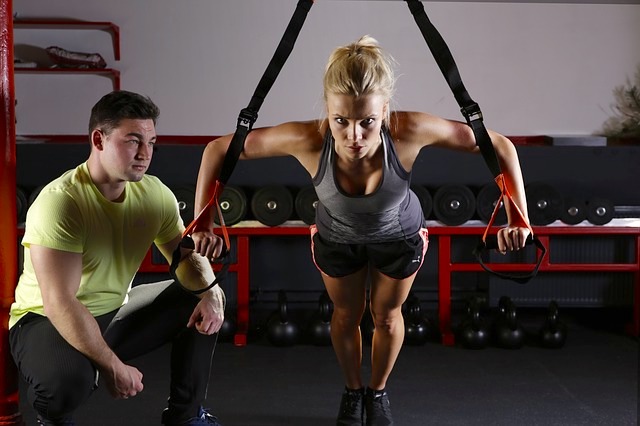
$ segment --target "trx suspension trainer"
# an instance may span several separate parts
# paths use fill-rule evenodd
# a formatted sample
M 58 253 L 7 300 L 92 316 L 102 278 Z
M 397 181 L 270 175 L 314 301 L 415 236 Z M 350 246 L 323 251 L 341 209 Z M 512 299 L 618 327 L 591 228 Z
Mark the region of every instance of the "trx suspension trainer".
M 469 95 L 462 81 L 455 61 L 446 43 L 429 19 L 420 0 L 405 0 L 429 48 L 452 92 L 467 123 L 473 131 L 477 145 L 501 193 L 481 240 L 473 252 L 481 266 L 487 271 L 497 276 L 521 283 L 525 283 L 535 276 L 546 253 L 546 248 L 534 234 L 530 225 L 512 198 L 505 178 L 501 171 L 495 150 L 483 121 L 483 116 L 479 106 Z M 248 106 L 241 111 L 238 117 L 236 129 L 224 160 L 219 178 L 216 182 L 212 197 L 204 208 L 186 229 L 183 234 L 183 240 L 174 253 L 170 270 L 176 281 L 175 270 L 182 257 L 180 248 L 193 249 L 194 245 L 190 235 L 202 215 L 206 210 L 215 206 L 225 244 L 222 257 L 224 265 L 214 281 L 206 288 L 197 291 L 187 290 L 197 294 L 202 293 L 221 281 L 228 267 L 229 237 L 220 209 L 218 199 L 234 168 L 244 147 L 244 143 L 258 116 L 259 109 L 289 56 L 314 0 L 299 0 L 294 13 L 276 50 L 255 91 Z M 514 275 L 493 271 L 482 261 L 482 254 L 485 250 L 497 248 L 497 239 L 495 235 L 488 235 L 504 197 L 508 200 L 513 211 L 518 214 L 520 220 L 531 232 L 526 244 L 533 243 L 539 250 L 538 260 L 530 273 Z

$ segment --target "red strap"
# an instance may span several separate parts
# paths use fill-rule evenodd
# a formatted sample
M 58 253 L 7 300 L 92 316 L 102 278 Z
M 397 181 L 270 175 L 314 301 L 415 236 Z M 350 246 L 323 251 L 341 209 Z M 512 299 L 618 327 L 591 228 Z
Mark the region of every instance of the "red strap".
M 494 179 L 501 191 L 500 197 L 497 201 L 490 219 L 482 237 L 482 241 L 485 242 L 490 229 L 492 226 L 502 201 L 506 197 L 509 201 L 510 206 L 514 208 L 521 220 L 531 232 L 531 236 L 533 236 L 533 230 L 529 223 L 526 219 L 520 208 L 518 206 L 514 201 L 507 186 L 506 181 L 503 174 L 501 173 Z

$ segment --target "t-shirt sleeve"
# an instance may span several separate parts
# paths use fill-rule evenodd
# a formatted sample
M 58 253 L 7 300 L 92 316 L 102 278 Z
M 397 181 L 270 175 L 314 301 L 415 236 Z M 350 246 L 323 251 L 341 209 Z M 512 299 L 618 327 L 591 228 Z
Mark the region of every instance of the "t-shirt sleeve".
M 49 190 L 44 189 L 38 196 L 28 210 L 25 227 L 25 233 L 21 242 L 26 248 L 33 244 L 54 249 L 76 253 L 82 253 L 83 246 L 82 218 L 77 205 L 71 197 L 63 191 Z
M 178 203 L 176 198 L 172 191 L 164 184 L 160 184 L 160 190 L 162 194 L 162 205 L 163 217 L 160 230 L 154 241 L 155 244 L 160 245 L 167 243 L 183 232 L 185 228 L 184 224 L 179 212 Z

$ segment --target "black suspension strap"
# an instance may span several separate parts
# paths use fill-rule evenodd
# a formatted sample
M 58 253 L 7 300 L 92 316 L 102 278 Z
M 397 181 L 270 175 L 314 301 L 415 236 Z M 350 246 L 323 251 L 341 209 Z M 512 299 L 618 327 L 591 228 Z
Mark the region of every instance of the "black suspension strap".
M 220 175 L 218 179 L 223 185 L 227 183 L 238 160 L 244 146 L 244 142 L 253 125 L 257 119 L 259 110 L 263 102 L 293 49 L 298 36 L 314 0 L 299 0 L 293 15 L 277 48 L 269 64 L 257 86 L 247 107 L 241 110 L 237 122 L 237 128 L 225 157 Z
M 293 49 L 301 29 L 314 0 L 299 0 L 293 15 L 290 20 L 272 58 L 261 78 L 247 107 L 241 110 L 237 120 L 236 128 L 223 162 L 220 174 L 216 182 L 212 197 L 204 208 L 186 229 L 183 234 L 183 240 L 174 253 L 170 269 L 173 278 L 180 282 L 175 272 L 179 263 L 183 257 L 181 248 L 194 249 L 193 241 L 189 235 L 198 223 L 199 219 L 207 209 L 215 207 L 224 236 L 225 246 L 220 257 L 223 263 L 222 269 L 218 273 L 214 282 L 205 288 L 195 291 L 187 289 L 182 285 L 186 290 L 196 294 L 205 292 L 221 281 L 226 273 L 229 265 L 230 240 L 219 207 L 218 199 L 230 177 L 238 161 L 246 139 L 258 117 L 258 113 L 261 106 Z
M 522 283 L 526 283 L 536 275 L 547 250 L 537 237 L 533 234 L 533 230 L 521 211 L 511 197 L 499 164 L 497 156 L 490 137 L 484 124 L 482 112 L 478 104 L 471 98 L 462 81 L 459 71 L 452 54 L 446 43 L 438 31 L 429 19 L 423 5 L 420 0 L 405 0 L 428 46 L 455 98 L 467 123 L 473 131 L 477 145 L 488 167 L 501 191 L 501 196 L 497 203 L 490 221 L 480 242 L 473 252 L 477 260 L 485 270 L 502 278 L 510 279 Z M 535 244 L 539 251 L 538 259 L 531 273 L 515 275 L 496 272 L 487 267 L 482 259 L 482 251 L 498 247 L 496 237 L 488 237 L 488 230 L 492 226 L 494 217 L 501 204 L 503 197 L 508 197 L 512 207 L 531 231 L 532 238 L 527 240 L 527 244 Z

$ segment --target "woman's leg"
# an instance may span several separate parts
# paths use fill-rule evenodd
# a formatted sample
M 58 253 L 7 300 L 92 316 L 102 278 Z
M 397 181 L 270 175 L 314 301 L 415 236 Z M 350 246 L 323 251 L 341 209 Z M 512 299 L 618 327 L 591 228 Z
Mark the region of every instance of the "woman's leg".
M 402 305 L 407 298 L 415 278 L 415 274 L 403 279 L 395 279 L 385 275 L 378 271 L 372 269 L 371 276 L 371 284 L 370 307 L 375 328 L 372 341 L 371 358 L 372 369 L 369 388 L 376 390 L 384 389 L 388 378 L 392 370 L 403 343 L 404 337 L 404 322 L 401 310 Z
M 322 277 L 328 293 L 334 305 L 334 309 L 331 322 L 331 337 L 334 350 L 345 379 L 346 386 L 350 389 L 358 389 L 363 387 L 361 372 L 362 350 L 362 340 L 359 326 L 366 304 L 366 294 L 365 287 L 368 268 L 364 268 L 348 276 L 337 278 L 331 277 L 323 273 Z

